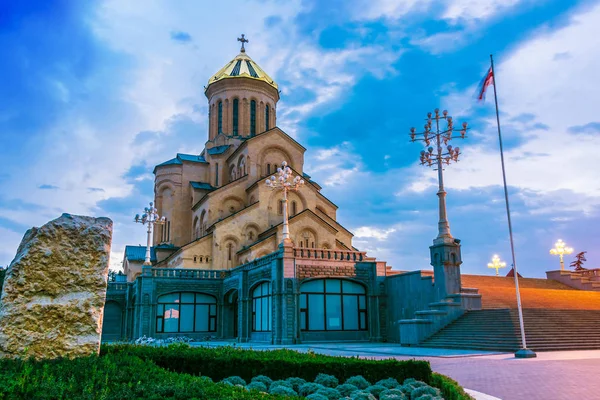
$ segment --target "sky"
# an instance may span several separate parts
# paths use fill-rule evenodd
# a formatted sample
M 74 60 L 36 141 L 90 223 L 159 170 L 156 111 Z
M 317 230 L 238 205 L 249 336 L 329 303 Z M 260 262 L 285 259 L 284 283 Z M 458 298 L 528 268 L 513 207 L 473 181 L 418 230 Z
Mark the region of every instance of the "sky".
M 429 247 L 437 234 L 437 172 L 418 164 L 422 144 L 409 142 L 410 127 L 421 127 L 428 112 L 436 108 L 447 109 L 457 123 L 469 122 L 468 138 L 452 145 L 461 147 L 462 159 L 444 170 L 451 233 L 462 241 L 463 273 L 494 274 L 486 265 L 496 253 L 510 266 L 510 251 L 492 86 L 485 102 L 476 102 L 475 91 L 494 57 L 517 265 L 523 277 L 545 277 L 545 271 L 559 269 L 559 260 L 548 251 L 560 237 L 576 251 L 566 258 L 567 267 L 577 252 L 587 251 L 587 268 L 600 268 L 600 163 L 595 152 L 600 150 L 600 23 L 600 1 L 572 0 L 354 0 L 142 1 L 109 0 L 92 2 L 0 1 L 0 82 L 0 265 L 9 265 L 26 230 L 67 213 L 110 217 L 115 222 L 110 266 L 120 268 L 125 244 L 145 244 L 145 228 L 131 220 L 153 197 L 153 167 L 180 152 L 199 155 L 207 139 L 207 101 L 203 92 L 208 78 L 239 53 L 237 38 L 243 32 L 249 40 L 246 52 L 279 84 L 278 126 L 306 147 L 304 171 L 323 186 L 322 193 L 339 206 L 338 221 L 355 234 L 354 246 L 400 270 L 429 269 Z

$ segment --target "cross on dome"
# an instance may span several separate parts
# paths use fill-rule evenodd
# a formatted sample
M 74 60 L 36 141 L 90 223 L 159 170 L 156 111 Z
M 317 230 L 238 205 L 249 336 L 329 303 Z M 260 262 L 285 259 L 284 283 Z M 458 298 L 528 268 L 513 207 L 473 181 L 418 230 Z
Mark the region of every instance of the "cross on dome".
M 241 50 L 241 52 L 245 53 L 245 49 L 244 44 L 249 42 L 249 40 L 245 38 L 245 35 L 243 34 L 241 34 L 241 38 L 238 38 L 236 39 L 242 43 Z

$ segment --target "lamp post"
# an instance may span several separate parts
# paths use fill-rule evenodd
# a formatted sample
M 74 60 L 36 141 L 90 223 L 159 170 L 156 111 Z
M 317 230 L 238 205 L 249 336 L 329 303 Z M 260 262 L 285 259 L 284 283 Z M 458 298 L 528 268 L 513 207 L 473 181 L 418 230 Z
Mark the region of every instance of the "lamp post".
M 286 161 L 283 161 L 280 168 L 277 169 L 277 173 L 269 177 L 265 182 L 266 186 L 274 190 L 283 190 L 283 242 L 286 242 L 290 240 L 289 235 L 289 231 L 287 207 L 287 195 L 288 191 L 296 191 L 306 183 L 299 175 L 292 179 L 292 169 L 288 166 Z
M 550 254 L 553 255 L 558 255 L 560 259 L 560 262 L 561 270 L 564 270 L 564 262 L 563 257 L 565 254 L 569 254 L 573 253 L 573 248 L 569 247 L 567 247 L 565 243 L 560 239 L 555 243 L 555 248 L 550 249 Z
M 460 154 L 460 148 L 448 144 L 452 139 L 457 138 L 465 139 L 467 129 L 467 123 L 463 121 L 461 132 L 455 132 L 453 120 L 445 109 L 440 115 L 439 109 L 435 108 L 433 116 L 431 112 L 427 114 L 427 121 L 422 132 L 417 132 L 414 127 L 410 129 L 411 142 L 419 141 L 423 141 L 427 147 L 427 151 L 421 151 L 420 159 L 421 165 L 431 166 L 438 171 L 438 186 L 439 210 L 438 237 L 434 240 L 434 244 L 453 243 L 454 240 L 450 232 L 450 228 L 447 216 L 446 205 L 446 193 L 444 188 L 443 175 L 443 164 L 449 165 L 452 162 L 459 162 L 458 158 Z M 440 128 L 440 121 L 445 122 L 447 126 L 444 128 Z M 435 120 L 435 127 L 432 126 Z
M 150 254 L 153 226 L 156 225 L 161 225 L 165 223 L 165 217 L 159 217 L 157 210 L 154 206 L 153 202 L 149 202 L 149 207 L 144 207 L 144 214 L 140 217 L 139 213 L 135 215 L 134 220 L 136 223 L 140 223 L 147 226 L 147 244 L 145 257 L 145 261 L 143 265 L 147 266 L 151 266 Z
M 498 255 L 493 255 L 492 262 L 487 264 L 488 268 L 492 268 L 496 270 L 496 276 L 499 276 L 499 272 L 497 271 L 501 268 L 504 268 L 506 265 L 506 263 L 501 261 Z

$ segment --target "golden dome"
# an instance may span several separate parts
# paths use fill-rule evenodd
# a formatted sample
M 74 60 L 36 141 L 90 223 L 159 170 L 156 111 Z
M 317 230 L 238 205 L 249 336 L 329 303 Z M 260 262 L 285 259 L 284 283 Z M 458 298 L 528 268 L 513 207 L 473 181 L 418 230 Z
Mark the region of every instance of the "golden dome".
M 244 49 L 242 47 L 242 51 L 232 60 L 211 77 L 206 88 L 207 91 L 210 85 L 216 82 L 224 79 L 239 78 L 243 77 L 263 81 L 270 85 L 277 90 L 279 86 L 246 54 Z

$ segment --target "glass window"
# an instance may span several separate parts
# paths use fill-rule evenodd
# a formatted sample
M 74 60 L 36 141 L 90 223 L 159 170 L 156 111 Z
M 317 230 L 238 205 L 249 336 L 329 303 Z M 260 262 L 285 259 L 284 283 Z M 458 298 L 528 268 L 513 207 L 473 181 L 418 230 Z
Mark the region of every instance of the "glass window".
M 172 293 L 160 296 L 157 301 L 156 326 L 157 333 L 198 332 L 212 332 L 216 331 L 216 299 L 210 295 L 188 292 Z
M 236 136 L 238 135 L 238 120 L 239 100 L 234 98 L 233 103 L 233 111 L 232 109 L 233 118 L 232 123 L 233 121 L 233 135 Z
M 261 332 L 262 331 L 271 331 L 271 296 L 270 283 L 266 282 L 256 286 L 252 292 L 252 327 L 253 331 Z
M 222 126 L 223 108 L 221 100 L 218 104 L 218 132 L 219 134 L 222 133 Z
M 250 107 L 250 133 L 253 137 L 256 133 L 256 102 L 255 100 L 251 100 Z
M 300 299 L 301 330 L 318 331 L 363 330 L 367 330 L 366 290 L 360 283 L 338 279 L 316 279 L 302 283 Z
M 265 130 L 269 130 L 269 105 L 266 105 L 265 110 Z

